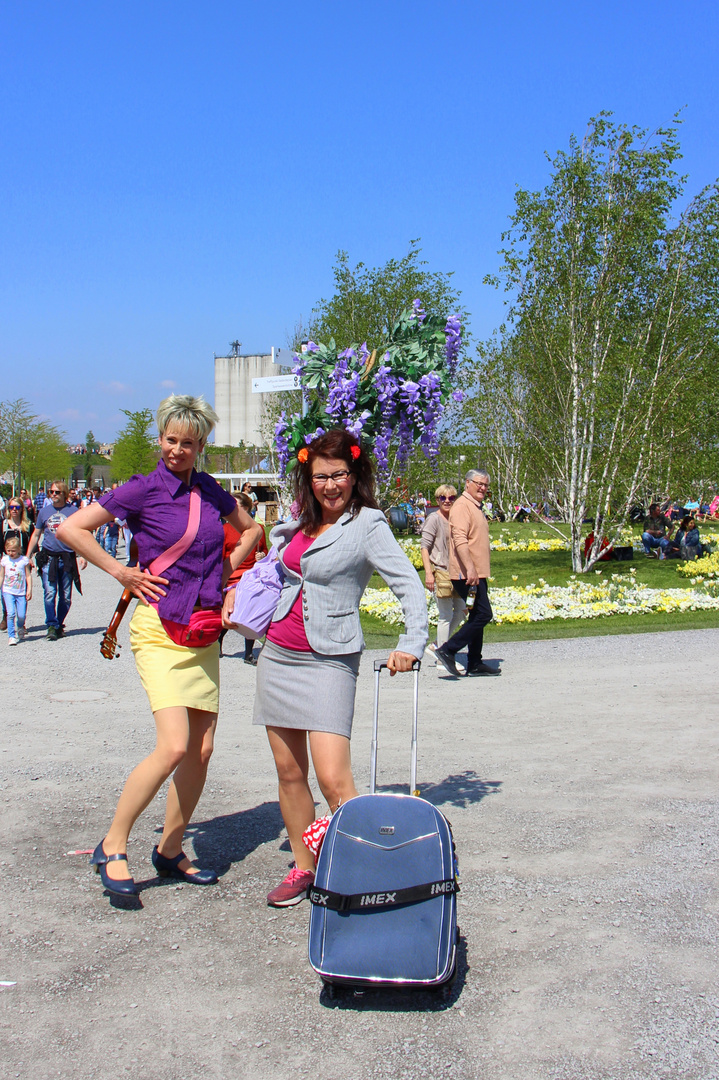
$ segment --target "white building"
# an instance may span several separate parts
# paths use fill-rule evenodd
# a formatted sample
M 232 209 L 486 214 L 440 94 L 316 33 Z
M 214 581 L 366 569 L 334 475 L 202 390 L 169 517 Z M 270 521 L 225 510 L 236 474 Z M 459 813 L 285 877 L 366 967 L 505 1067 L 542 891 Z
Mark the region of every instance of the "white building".
M 216 445 L 235 446 L 242 442 L 246 445 L 261 445 L 260 420 L 267 394 L 252 394 L 252 380 L 259 377 L 277 376 L 282 372 L 277 364 L 291 365 L 291 354 L 289 350 L 283 349 L 266 354 L 231 355 L 222 357 L 215 355 L 215 409 L 219 418 L 215 431 L 214 440 Z

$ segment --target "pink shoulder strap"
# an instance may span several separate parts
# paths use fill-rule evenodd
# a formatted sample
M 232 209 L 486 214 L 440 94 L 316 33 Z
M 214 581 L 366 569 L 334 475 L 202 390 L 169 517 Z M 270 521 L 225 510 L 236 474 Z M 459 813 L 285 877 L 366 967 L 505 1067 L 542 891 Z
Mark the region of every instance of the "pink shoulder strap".
M 188 524 L 184 535 L 166 551 L 152 562 L 148 567 L 149 573 L 155 576 L 161 576 L 165 571 L 182 557 L 192 544 L 197 534 L 200 522 L 201 510 L 201 498 L 199 486 L 195 486 L 191 491 Z

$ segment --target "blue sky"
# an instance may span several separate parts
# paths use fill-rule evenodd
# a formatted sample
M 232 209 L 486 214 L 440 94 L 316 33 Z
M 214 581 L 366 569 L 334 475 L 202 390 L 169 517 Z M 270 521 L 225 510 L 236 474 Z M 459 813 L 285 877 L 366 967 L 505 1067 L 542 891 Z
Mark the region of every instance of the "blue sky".
M 142 2 L 0 2 L 0 341 L 1 399 L 24 397 L 76 440 L 91 427 L 100 439 L 111 439 L 124 419 L 118 409 L 154 407 L 169 387 L 213 397 L 213 357 L 238 336 L 247 352 L 285 345 L 294 323 L 332 290 L 332 265 L 338 248 L 373 266 L 406 252 L 409 239 L 420 237 L 430 268 L 454 272 L 477 338 L 489 335 L 502 318 L 502 297 L 481 282 L 498 264 L 496 253 L 518 187 L 541 187 L 548 177 L 544 152 L 555 153 L 601 109 L 614 110 L 616 120 L 651 128 L 666 124 L 685 105 L 681 139 L 691 192 L 717 177 L 717 5 L 706 3 L 508 3 L 359 0 L 355 3 Z

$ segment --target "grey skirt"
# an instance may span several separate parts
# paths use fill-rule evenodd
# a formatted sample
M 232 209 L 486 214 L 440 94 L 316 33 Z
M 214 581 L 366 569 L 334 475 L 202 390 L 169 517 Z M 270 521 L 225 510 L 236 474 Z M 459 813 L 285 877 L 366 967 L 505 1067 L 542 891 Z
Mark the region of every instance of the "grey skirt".
M 337 656 L 289 650 L 266 640 L 258 660 L 253 724 L 273 727 L 328 732 L 351 738 L 357 678 L 361 656 L 359 652 Z

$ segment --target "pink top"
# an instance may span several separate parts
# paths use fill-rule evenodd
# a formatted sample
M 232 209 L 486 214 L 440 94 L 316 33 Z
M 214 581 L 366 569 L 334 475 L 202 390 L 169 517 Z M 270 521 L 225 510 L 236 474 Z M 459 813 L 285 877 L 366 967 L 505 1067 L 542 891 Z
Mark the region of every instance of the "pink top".
M 288 614 L 282 619 L 271 624 L 266 636 L 267 640 L 283 648 L 296 651 L 311 652 L 304 625 L 302 606 L 302 589 L 296 599 Z M 283 561 L 289 569 L 301 576 L 300 560 L 303 554 L 312 544 L 315 538 L 307 535 L 300 530 L 294 536 L 287 546 L 283 554 Z

